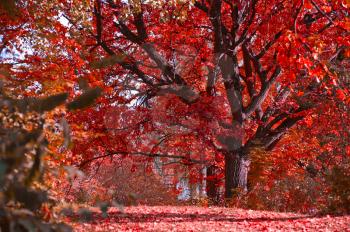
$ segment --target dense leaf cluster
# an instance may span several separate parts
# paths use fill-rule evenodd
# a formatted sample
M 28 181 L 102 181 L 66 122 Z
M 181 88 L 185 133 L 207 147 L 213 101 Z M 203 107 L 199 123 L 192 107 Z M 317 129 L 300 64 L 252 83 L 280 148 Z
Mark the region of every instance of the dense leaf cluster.
M 41 217 L 42 211 L 45 204 L 51 204 L 47 190 L 42 184 L 44 180 L 44 157 L 47 152 L 48 141 L 45 136 L 45 126 L 47 126 L 45 112 L 53 110 L 65 102 L 68 96 L 66 93 L 40 98 L 27 98 L 15 99 L 7 96 L 5 92 L 1 88 L 0 97 L 0 106 L 1 110 L 0 115 L 0 145 L 1 149 L 0 158 L 0 227 L 2 231 L 32 231 L 37 229 L 44 232 L 49 231 L 71 231 L 69 227 L 63 224 L 43 222 Z M 88 91 L 67 104 L 67 108 L 74 109 L 79 109 L 90 105 L 94 100 L 99 95 L 100 91 L 91 95 L 91 91 L 87 90 Z M 97 92 L 93 88 L 93 92 Z

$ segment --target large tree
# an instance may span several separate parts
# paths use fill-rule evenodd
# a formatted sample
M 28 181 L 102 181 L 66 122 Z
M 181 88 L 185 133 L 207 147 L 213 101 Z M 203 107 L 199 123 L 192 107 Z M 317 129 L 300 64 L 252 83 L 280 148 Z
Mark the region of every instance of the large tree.
M 83 90 L 86 84 L 105 86 L 105 97 L 100 102 L 99 107 L 86 112 L 72 115 L 71 122 L 84 123 L 89 130 L 102 133 L 107 136 L 94 135 L 91 143 L 81 140 L 80 146 L 75 146 L 73 152 L 85 154 L 85 163 L 105 157 L 117 155 L 125 155 L 179 159 L 185 165 L 193 164 L 214 163 L 217 167 L 223 161 L 225 181 L 225 197 L 231 198 L 236 187 L 247 191 L 247 177 L 251 161 L 251 155 L 255 148 L 270 150 L 274 148 L 289 129 L 308 116 L 311 112 L 316 113 L 319 105 L 331 93 L 330 88 L 337 86 L 337 76 L 327 69 L 327 63 L 339 55 L 347 54 L 349 34 L 348 4 L 339 1 L 303 0 L 267 0 L 231 1 L 226 0 L 178 1 L 130 1 L 96 0 L 92 1 L 62 1 L 44 9 L 55 12 L 45 19 L 55 23 L 48 33 L 57 33 L 57 38 L 48 38 L 60 50 L 59 65 L 73 67 L 63 72 L 62 76 L 69 75 L 71 81 L 80 80 L 80 86 L 73 91 Z M 54 63 L 55 59 L 51 58 L 46 61 Z
M 161 98 L 171 99 L 167 106 L 174 108 L 169 114 L 176 118 L 162 122 L 163 128 L 177 126 L 177 130 L 189 132 L 197 138 L 187 139 L 191 144 L 182 144 L 185 148 L 177 149 L 173 152 L 180 152 L 190 153 L 191 146 L 201 141 L 216 153 L 224 154 L 225 190 L 225 197 L 232 197 L 234 187 L 247 190 L 247 178 L 250 162 L 250 152 L 258 146 L 269 150 L 273 149 L 287 131 L 314 110 L 327 94 L 326 85 L 336 84 L 336 77 L 326 69 L 325 63 L 346 46 L 345 39 L 348 35 L 347 26 L 347 6 L 339 2 L 311 1 L 223 1 L 219 0 L 205 1 L 177 1 L 173 3 L 132 1 L 127 4 L 122 1 L 102 1 L 96 0 L 94 4 L 93 36 L 96 42 L 95 53 L 104 57 L 114 57 L 113 64 L 119 65 L 122 69 L 110 70 L 110 75 L 119 75 L 119 88 L 123 89 L 130 84 L 138 96 L 142 95 L 142 103 L 160 115 L 165 112 L 160 111 Z M 132 76 L 133 80 L 127 79 L 126 73 Z M 151 117 L 155 123 L 159 118 Z M 193 123 L 189 127 L 185 120 Z
M 179 1 L 173 2 L 151 1 L 104 1 L 96 0 L 93 4 L 93 17 L 90 21 L 89 30 L 71 17 L 68 8 L 65 16 L 73 26 L 82 30 L 93 44 L 90 50 L 91 59 L 99 59 L 95 66 L 104 72 L 105 80 L 111 82 L 116 92 L 110 97 L 121 106 L 125 101 L 120 100 L 121 95 L 127 99 L 138 99 L 138 103 L 146 107 L 133 112 L 139 115 L 134 123 L 144 126 L 149 123 L 153 129 L 138 130 L 137 136 L 153 131 L 162 131 L 163 135 L 174 136 L 173 143 L 166 143 L 154 149 L 154 145 L 163 142 L 162 138 L 146 145 L 145 138 L 139 147 L 130 146 L 124 151 L 118 147 L 107 147 L 105 156 L 127 153 L 152 157 L 161 156 L 176 156 L 189 162 L 197 162 L 199 157 L 192 154 L 212 150 L 211 156 L 224 155 L 225 197 L 229 198 L 233 196 L 233 189 L 240 188 L 247 191 L 247 177 L 251 161 L 250 152 L 258 147 L 268 150 L 273 149 L 289 129 L 316 109 L 325 97 L 330 94 L 327 88 L 337 84 L 336 76 L 327 69 L 326 63 L 347 47 L 348 29 L 347 6 L 339 2 L 315 1 L 223 1 L 219 0 L 205 1 Z M 205 160 L 215 160 L 206 155 Z M 194 147 L 205 146 L 202 150 Z

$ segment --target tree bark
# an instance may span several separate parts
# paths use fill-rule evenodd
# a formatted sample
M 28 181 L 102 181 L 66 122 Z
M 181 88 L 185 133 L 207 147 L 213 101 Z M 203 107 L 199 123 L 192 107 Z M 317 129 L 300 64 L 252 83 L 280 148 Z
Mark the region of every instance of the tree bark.
M 247 183 L 248 173 L 250 165 L 250 161 L 248 156 L 245 153 L 245 155 L 238 153 L 230 153 L 225 156 L 225 198 L 232 198 L 234 195 L 234 190 L 238 188 L 244 191 L 247 191 Z
M 207 196 L 214 205 L 215 205 L 219 204 L 220 200 L 219 183 L 219 181 L 216 176 L 218 175 L 218 168 L 214 165 L 210 165 L 212 166 L 207 167 L 207 181 L 206 190 Z

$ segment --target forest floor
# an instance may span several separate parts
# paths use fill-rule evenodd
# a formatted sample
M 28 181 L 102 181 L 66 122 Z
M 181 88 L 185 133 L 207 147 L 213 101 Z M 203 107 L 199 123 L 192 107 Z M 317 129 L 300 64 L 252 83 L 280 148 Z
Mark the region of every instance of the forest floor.
M 85 223 L 73 220 L 69 223 L 74 227 L 74 231 L 139 231 L 213 231 L 217 232 L 222 231 L 340 231 L 350 231 L 350 215 L 339 217 L 331 216 L 317 217 L 300 214 L 247 210 L 231 208 L 209 207 L 179 206 L 135 206 L 133 207 L 126 207 L 121 211 L 116 208 L 110 208 L 107 215 L 104 216 L 96 210 L 91 219 Z

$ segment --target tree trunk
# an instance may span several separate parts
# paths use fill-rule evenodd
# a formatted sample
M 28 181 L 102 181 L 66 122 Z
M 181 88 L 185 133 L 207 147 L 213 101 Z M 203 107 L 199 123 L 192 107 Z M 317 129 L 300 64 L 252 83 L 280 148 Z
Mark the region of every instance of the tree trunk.
M 238 188 L 239 188 L 244 191 L 247 191 L 247 180 L 250 163 L 250 161 L 247 155 L 245 155 L 234 153 L 230 153 L 225 156 L 225 198 L 232 198 L 234 194 L 234 190 Z
M 216 176 L 218 175 L 218 168 L 214 165 L 210 165 L 212 166 L 207 167 L 207 181 L 206 188 L 207 196 L 213 204 L 217 205 L 219 203 L 220 199 L 220 195 L 218 187 L 219 185 L 219 181 Z

